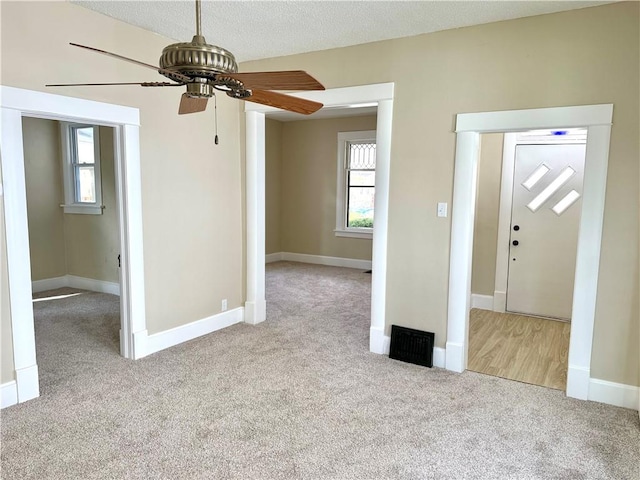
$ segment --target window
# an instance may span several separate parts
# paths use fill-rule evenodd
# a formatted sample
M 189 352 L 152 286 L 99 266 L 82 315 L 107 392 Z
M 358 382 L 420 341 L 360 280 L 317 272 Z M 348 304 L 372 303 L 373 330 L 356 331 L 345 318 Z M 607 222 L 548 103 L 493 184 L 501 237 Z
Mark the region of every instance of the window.
M 61 122 L 62 147 L 63 151 L 63 166 L 65 201 L 63 207 L 65 213 L 88 214 L 102 214 L 102 201 L 101 192 L 100 169 L 99 127 L 90 125 Z
M 335 235 L 360 238 L 372 238 L 374 218 L 375 178 L 376 156 L 376 131 L 362 131 L 360 132 L 342 132 L 338 134 L 338 169 L 336 224 Z

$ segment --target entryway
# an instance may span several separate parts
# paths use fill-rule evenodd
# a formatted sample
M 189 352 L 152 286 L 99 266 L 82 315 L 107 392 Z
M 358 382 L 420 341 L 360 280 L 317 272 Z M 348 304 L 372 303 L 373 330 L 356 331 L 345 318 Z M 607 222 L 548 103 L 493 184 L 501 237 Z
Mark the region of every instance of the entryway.
M 564 390 L 566 383 L 573 290 L 587 132 L 583 129 L 554 129 L 501 134 L 485 134 L 481 136 L 474 235 L 474 252 L 472 278 L 472 307 L 469 328 L 469 369 L 478 372 Z
M 598 273 L 603 219 L 609 144 L 613 106 L 609 104 L 510 111 L 461 114 L 457 116 L 456 127 L 457 138 L 455 166 L 450 263 L 447 340 L 446 349 L 446 369 L 463 372 L 468 366 L 469 328 L 469 313 L 471 309 L 471 285 L 473 250 L 473 228 L 480 134 L 499 132 L 515 132 L 539 129 L 588 128 L 588 139 L 586 152 L 582 207 L 581 211 L 572 304 L 567 386 L 567 396 L 583 399 L 589 399 L 590 371 L 596 296 L 598 288 Z
M 509 313 L 502 313 L 473 308 L 470 312 L 469 335 L 469 351 L 468 370 L 508 379 L 565 391 L 566 385 L 569 341 L 570 331 L 570 323 Z

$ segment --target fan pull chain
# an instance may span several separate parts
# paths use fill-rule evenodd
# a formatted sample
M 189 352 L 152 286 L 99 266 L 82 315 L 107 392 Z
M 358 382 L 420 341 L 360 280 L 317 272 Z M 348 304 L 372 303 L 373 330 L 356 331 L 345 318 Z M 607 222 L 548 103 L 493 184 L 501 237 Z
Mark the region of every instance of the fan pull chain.
M 214 143 L 218 146 L 219 142 L 217 130 L 217 97 L 214 93 L 214 124 L 215 132 Z

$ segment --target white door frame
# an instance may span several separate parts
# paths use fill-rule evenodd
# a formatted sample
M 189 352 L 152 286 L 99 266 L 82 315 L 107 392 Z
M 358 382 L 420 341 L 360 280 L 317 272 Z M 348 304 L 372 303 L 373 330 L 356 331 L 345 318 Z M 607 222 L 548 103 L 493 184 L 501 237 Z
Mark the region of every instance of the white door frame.
M 387 254 L 389 179 L 394 83 L 386 83 L 299 93 L 295 96 L 321 102 L 328 108 L 377 104 L 376 165 L 375 227 L 373 233 L 370 351 L 379 354 L 389 353 L 389 337 L 384 335 L 385 327 Z M 247 297 L 245 305 L 245 322 L 256 325 L 266 319 L 265 278 L 265 115 L 279 110 L 267 106 L 245 102 L 246 120 L 246 255 Z
M 4 86 L 0 86 L 0 104 L 2 118 L 0 152 L 3 183 L 7 261 L 17 402 L 23 402 L 39 396 L 39 388 L 34 329 L 25 179 L 22 122 L 23 116 L 87 123 L 114 128 L 117 204 L 119 220 L 119 235 L 121 251 L 121 330 L 120 334 L 121 354 L 127 358 L 138 358 L 134 342 L 134 333 L 146 330 L 145 313 L 140 162 L 139 141 L 139 109 Z
M 567 385 L 567 396 L 583 399 L 588 397 L 591 359 L 604 209 L 610 137 L 613 108 L 612 104 L 459 114 L 456 123 L 456 145 L 451 240 L 446 357 L 446 369 L 458 372 L 464 371 L 467 366 L 472 251 L 480 134 L 545 129 L 584 127 L 588 129 L 583 189 L 583 200 L 577 251 Z

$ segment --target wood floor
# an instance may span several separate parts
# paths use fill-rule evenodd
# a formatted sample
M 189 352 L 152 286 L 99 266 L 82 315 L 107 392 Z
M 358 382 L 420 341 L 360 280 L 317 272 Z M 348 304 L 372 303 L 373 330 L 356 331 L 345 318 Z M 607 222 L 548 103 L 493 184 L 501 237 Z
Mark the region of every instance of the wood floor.
M 473 371 L 551 388 L 564 390 L 566 386 L 570 324 L 563 322 L 507 313 L 500 313 L 484 310 L 472 309 L 470 315 L 469 348 L 468 369 Z

